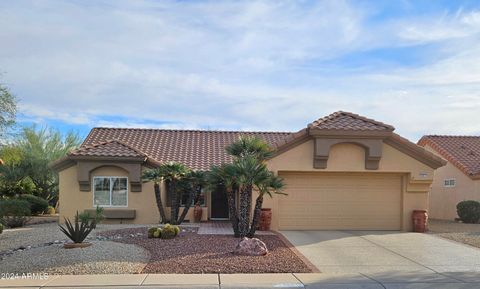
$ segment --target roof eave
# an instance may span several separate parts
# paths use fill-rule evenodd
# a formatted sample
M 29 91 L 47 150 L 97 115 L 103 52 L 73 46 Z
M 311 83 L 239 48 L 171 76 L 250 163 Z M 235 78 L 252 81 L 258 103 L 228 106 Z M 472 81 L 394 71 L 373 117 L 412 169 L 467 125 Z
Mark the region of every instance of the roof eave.
M 385 143 L 395 148 L 408 155 L 430 167 L 434 169 L 447 165 L 447 161 L 426 150 L 425 149 L 394 133 L 392 133 L 392 136 L 384 140 Z

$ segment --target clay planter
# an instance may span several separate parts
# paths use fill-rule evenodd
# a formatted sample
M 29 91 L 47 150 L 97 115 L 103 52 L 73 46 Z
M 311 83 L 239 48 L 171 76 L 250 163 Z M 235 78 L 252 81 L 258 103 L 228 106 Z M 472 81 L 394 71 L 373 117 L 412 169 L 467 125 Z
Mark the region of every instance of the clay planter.
M 88 243 L 86 242 L 84 243 L 66 243 L 62 246 L 66 249 L 83 248 L 88 247 L 92 245 L 92 243 Z
M 272 212 L 270 208 L 262 208 L 261 210 L 259 224 L 259 230 L 262 231 L 266 231 L 270 230 L 271 220 L 272 216 Z
M 194 210 L 194 221 L 195 223 L 199 223 L 201 221 L 203 212 L 202 207 L 199 205 L 195 205 Z
M 428 216 L 427 211 L 423 210 L 414 210 L 412 214 L 413 230 L 415 232 L 423 233 L 427 231 L 428 229 Z

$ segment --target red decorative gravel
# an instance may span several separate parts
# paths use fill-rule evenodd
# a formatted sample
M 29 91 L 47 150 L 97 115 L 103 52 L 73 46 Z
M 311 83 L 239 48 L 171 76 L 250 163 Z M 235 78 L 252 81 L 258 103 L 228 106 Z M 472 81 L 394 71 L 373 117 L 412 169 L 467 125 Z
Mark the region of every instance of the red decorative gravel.
M 270 252 L 265 256 L 238 256 L 231 253 L 240 239 L 225 235 L 200 235 L 195 232 L 183 232 L 175 238 L 170 240 L 156 239 L 150 239 L 146 237 L 147 228 L 133 228 L 104 232 L 100 235 L 109 236 L 121 235 L 123 238 L 113 241 L 138 245 L 148 250 L 152 257 L 141 273 L 259 273 L 309 273 L 313 270 L 306 264 L 276 235 L 257 236 L 265 242 Z M 143 236 L 130 237 L 130 233 L 134 235 L 142 232 Z

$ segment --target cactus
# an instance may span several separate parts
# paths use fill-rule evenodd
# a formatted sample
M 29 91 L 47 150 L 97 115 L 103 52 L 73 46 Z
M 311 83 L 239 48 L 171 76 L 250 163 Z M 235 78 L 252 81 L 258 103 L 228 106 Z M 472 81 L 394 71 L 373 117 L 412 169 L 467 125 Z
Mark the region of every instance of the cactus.
M 171 224 L 167 224 L 163 227 L 161 237 L 163 239 L 171 239 L 175 237 L 176 235 L 176 231 L 174 227 L 175 226 L 169 225 Z
M 152 227 L 148 229 L 148 238 L 154 238 L 154 234 L 156 230 L 157 231 L 158 228 L 154 227 Z
M 158 228 L 157 229 L 153 234 L 153 237 L 156 238 L 160 238 L 163 234 L 162 235 L 162 230 Z
M 179 226 L 173 226 L 173 227 L 175 231 L 175 236 L 177 236 L 180 232 L 180 230 Z

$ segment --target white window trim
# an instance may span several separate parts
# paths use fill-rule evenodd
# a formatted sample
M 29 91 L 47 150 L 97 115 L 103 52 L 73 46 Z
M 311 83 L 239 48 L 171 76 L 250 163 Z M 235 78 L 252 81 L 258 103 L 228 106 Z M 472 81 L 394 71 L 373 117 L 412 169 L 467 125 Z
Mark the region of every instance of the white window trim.
M 456 186 L 456 179 L 454 178 L 447 178 L 443 180 L 444 184 L 443 185 L 444 187 L 451 188 Z M 448 185 L 446 184 L 447 180 L 449 182 L 453 181 L 453 185 Z
M 128 177 L 124 176 L 94 176 L 93 179 L 92 186 L 93 200 L 92 200 L 94 209 L 96 206 L 97 208 L 97 204 L 95 204 L 95 179 L 107 178 L 111 179 L 112 178 L 123 178 L 127 179 L 126 194 L 126 205 L 122 206 L 116 205 L 117 206 L 109 205 L 98 205 L 99 207 L 110 208 L 124 208 L 128 207 L 129 184 L 129 182 Z M 110 180 L 110 204 L 112 204 L 112 183 Z

